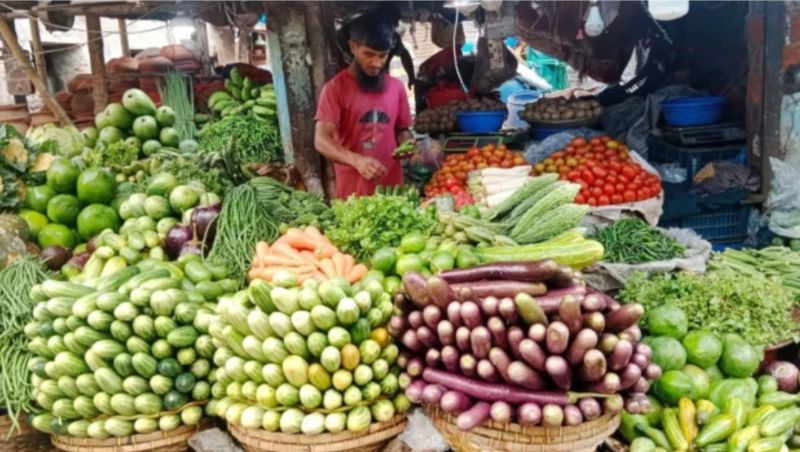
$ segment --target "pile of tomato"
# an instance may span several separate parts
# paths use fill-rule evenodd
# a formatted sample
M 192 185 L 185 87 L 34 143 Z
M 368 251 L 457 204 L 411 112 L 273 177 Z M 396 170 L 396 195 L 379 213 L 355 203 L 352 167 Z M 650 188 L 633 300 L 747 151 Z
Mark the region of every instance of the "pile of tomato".
M 553 153 L 549 157 L 534 165 L 535 174 L 550 173 L 558 173 L 561 180 L 567 180 L 581 185 L 581 189 L 575 200 L 576 203 L 598 206 L 635 202 L 658 196 L 662 190 L 661 181 L 658 176 L 650 173 L 633 160 L 627 147 L 622 143 L 607 136 L 588 139 L 575 137 L 566 148 Z
M 474 147 L 465 153 L 453 154 L 448 154 L 441 168 L 435 172 L 431 180 L 425 187 L 426 196 L 432 197 L 446 193 L 456 195 L 467 192 L 467 178 L 470 171 L 492 167 L 509 168 L 526 164 L 522 155 L 512 152 L 504 144 L 496 145 L 490 144 L 479 149 Z

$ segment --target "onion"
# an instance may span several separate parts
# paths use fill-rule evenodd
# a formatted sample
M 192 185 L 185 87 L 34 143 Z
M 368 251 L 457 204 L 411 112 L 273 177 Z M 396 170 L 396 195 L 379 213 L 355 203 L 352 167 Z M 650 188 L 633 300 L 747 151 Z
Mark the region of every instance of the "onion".
M 221 209 L 221 203 L 217 203 L 212 205 L 194 208 L 191 213 L 190 226 L 195 228 L 198 240 L 204 243 L 208 248 L 213 243 L 216 233 L 216 220 L 220 213 Z
M 67 263 L 76 267 L 81 271 L 92 254 L 87 251 L 73 256 Z
M 53 245 L 45 248 L 41 251 L 40 256 L 44 261 L 48 268 L 55 271 L 59 270 L 71 257 L 69 251 L 58 245 Z
M 165 241 L 165 246 L 167 253 L 172 260 L 176 259 L 181 255 L 181 251 L 184 245 L 193 239 L 193 232 L 191 226 L 178 224 L 172 227 L 168 232 Z

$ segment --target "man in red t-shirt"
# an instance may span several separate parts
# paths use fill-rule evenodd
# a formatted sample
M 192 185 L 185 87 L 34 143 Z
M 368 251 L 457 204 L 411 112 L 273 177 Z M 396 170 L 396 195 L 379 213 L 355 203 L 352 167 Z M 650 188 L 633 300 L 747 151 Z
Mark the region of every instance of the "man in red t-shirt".
M 405 88 L 401 81 L 385 73 L 384 66 L 391 50 L 394 46 L 395 32 L 388 22 L 366 14 L 352 21 L 349 45 L 354 57 L 351 65 L 325 84 L 322 90 L 316 114 L 315 147 L 325 157 L 334 163 L 336 182 L 336 198 L 344 198 L 354 194 L 360 196 L 373 194 L 377 185 L 400 185 L 403 181 L 402 163 L 393 157 L 393 151 L 399 144 L 412 139 L 409 129 L 411 125 L 411 116 Z

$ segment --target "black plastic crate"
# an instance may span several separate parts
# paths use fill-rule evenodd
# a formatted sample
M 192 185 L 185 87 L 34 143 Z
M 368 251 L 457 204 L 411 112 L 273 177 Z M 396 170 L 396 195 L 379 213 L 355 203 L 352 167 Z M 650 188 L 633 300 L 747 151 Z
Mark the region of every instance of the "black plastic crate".
M 748 232 L 748 224 L 752 206 L 737 204 L 720 209 L 662 222 L 658 225 L 665 228 L 674 227 L 692 229 L 706 240 L 719 243 L 740 241 L 746 237 Z
M 648 141 L 648 154 L 649 160 L 657 164 L 675 163 L 682 168 L 687 168 L 687 183 L 691 184 L 696 174 L 707 164 L 714 161 L 736 159 L 742 150 L 744 145 L 740 143 L 736 144 L 728 144 L 709 147 L 704 146 L 694 147 L 687 147 L 677 146 L 659 138 L 651 136 Z

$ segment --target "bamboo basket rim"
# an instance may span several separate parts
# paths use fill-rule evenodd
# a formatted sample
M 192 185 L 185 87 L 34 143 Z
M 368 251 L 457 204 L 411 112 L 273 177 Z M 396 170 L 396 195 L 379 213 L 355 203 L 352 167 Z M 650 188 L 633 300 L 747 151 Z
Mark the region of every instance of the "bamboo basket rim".
M 533 450 L 537 448 L 577 451 L 586 450 L 586 445 L 591 442 L 600 445 L 618 429 L 622 414 L 605 414 L 598 418 L 575 426 L 548 427 L 540 426 L 524 426 L 514 423 L 503 423 L 491 420 L 468 431 L 462 431 L 457 427 L 454 416 L 444 412 L 439 407 L 424 406 L 425 411 L 441 434 L 446 438 L 454 450 L 477 450 L 477 444 L 492 443 L 497 450 Z M 502 447 L 503 443 L 510 447 Z
M 268 432 L 262 429 L 246 429 L 236 424 L 227 423 L 228 430 L 237 441 L 245 446 L 261 441 L 266 441 L 277 447 L 310 446 L 325 445 L 330 450 L 346 450 L 342 448 L 330 448 L 333 444 L 342 443 L 347 444 L 353 442 L 347 449 L 360 448 L 386 441 L 396 436 L 405 429 L 407 422 L 406 416 L 402 414 L 397 414 L 391 420 L 381 423 L 372 423 L 366 431 L 358 433 L 346 431 L 335 433 L 324 433 L 315 435 L 295 434 L 290 434 L 278 432 Z
M 166 431 L 159 431 L 143 434 L 136 434 L 125 437 L 117 437 L 102 439 L 72 437 L 68 435 L 51 435 L 51 443 L 58 448 L 67 451 L 79 451 L 84 452 L 96 449 L 103 451 L 108 450 L 113 450 L 117 452 L 127 452 L 153 450 L 187 441 L 194 434 L 207 428 L 211 423 L 209 419 L 205 418 L 195 425 L 182 425 L 174 430 Z

